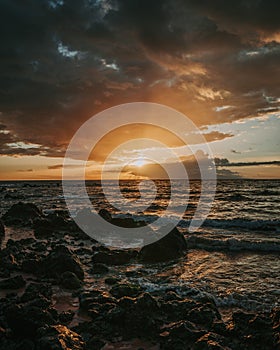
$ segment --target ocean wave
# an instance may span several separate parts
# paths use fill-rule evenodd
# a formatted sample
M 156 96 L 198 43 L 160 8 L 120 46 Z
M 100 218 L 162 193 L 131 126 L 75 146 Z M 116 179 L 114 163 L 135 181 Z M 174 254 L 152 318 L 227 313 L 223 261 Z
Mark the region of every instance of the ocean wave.
M 272 240 L 261 240 L 257 241 L 242 239 L 231 238 L 225 239 L 214 239 L 197 235 L 193 235 L 186 237 L 188 244 L 189 249 L 201 249 L 217 251 L 223 250 L 232 251 L 246 251 L 269 252 L 280 252 L 280 241 Z
M 274 231 L 279 229 L 280 227 L 280 220 L 264 220 L 260 219 L 258 220 L 240 219 L 234 218 L 232 219 L 225 220 L 221 219 L 206 219 L 204 222 L 203 226 L 205 227 L 226 228 L 240 228 L 250 230 L 272 230 Z

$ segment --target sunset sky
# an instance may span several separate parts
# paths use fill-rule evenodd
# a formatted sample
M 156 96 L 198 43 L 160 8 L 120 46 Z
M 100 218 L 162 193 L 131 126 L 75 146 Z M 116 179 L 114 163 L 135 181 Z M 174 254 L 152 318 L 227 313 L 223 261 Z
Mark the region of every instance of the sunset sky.
M 0 123 L 1 179 L 60 179 L 64 154 L 70 140 L 81 125 L 93 115 L 115 105 L 131 102 L 153 102 L 163 104 L 182 112 L 196 124 L 209 143 L 216 160 L 218 175 L 222 178 L 280 178 L 280 137 L 280 1 L 276 0 L 101 0 L 1 0 L 0 7 L 1 64 L 0 69 Z M 183 146 L 162 130 L 135 125 L 116 131 L 101 141 L 89 163 L 89 178 L 99 171 L 105 157 L 122 141 L 127 138 L 155 137 L 170 144 L 184 161 L 190 160 Z M 139 168 L 145 163 L 140 159 L 149 153 L 149 149 L 139 147 L 131 151 L 140 157 L 138 163 L 131 164 Z M 159 149 L 159 162 L 168 162 L 162 157 Z M 123 161 L 120 153 L 116 163 Z

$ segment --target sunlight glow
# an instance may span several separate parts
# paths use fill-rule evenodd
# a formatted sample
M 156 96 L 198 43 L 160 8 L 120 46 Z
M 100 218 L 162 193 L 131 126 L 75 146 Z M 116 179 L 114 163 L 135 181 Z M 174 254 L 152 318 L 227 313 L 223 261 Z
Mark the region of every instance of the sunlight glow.
M 132 163 L 133 166 L 140 167 L 144 166 L 144 165 L 148 163 L 144 160 L 145 159 L 140 158 L 138 159 Z

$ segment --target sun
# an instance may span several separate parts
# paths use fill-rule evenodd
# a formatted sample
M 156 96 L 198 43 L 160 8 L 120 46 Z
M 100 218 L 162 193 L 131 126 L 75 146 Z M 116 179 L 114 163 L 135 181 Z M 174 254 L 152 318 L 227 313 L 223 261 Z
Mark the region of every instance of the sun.
M 132 164 L 137 167 L 141 167 L 145 165 L 146 163 L 146 161 L 145 160 L 140 158 L 140 159 L 135 160 Z

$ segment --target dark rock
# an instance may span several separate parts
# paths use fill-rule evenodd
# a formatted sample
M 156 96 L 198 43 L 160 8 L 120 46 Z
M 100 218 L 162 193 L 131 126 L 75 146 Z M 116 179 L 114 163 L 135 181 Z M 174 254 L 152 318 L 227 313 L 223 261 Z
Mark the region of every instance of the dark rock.
M 105 264 L 101 263 L 94 263 L 94 264 L 91 270 L 91 273 L 96 274 L 105 274 L 109 272 L 109 269 Z
M 127 228 L 131 228 L 142 227 L 147 225 L 145 221 L 141 221 L 135 220 L 132 218 L 123 218 L 117 217 L 111 219 L 110 223 L 117 226 Z
M 39 339 L 36 343 L 37 347 L 35 348 L 38 350 L 77 350 L 81 350 L 85 349 L 85 345 L 80 336 L 65 326 L 61 325 L 56 325 L 49 327 L 40 329 L 39 334 Z
M 70 227 L 70 222 L 68 221 L 64 212 L 60 213 L 59 212 L 55 212 L 55 213 L 50 214 L 45 218 L 41 218 L 36 220 L 33 225 L 35 237 L 39 239 L 46 238 L 47 238 L 55 232 L 60 231 L 64 232 L 68 230 Z
M 15 350 L 34 350 L 35 348 L 35 346 L 34 342 L 29 339 L 25 339 L 23 340 L 17 345 L 16 346 Z
M 2 280 L 1 282 L 0 280 L 0 289 L 17 289 L 21 288 L 25 286 L 26 282 L 21 275 L 18 275 L 16 276 Z
M 50 300 L 52 296 L 52 289 L 50 284 L 42 283 L 30 283 L 26 288 L 24 293 L 21 297 L 21 302 L 23 302 L 23 303 L 31 301 L 37 298 L 42 296 Z
M 105 283 L 109 285 L 113 285 L 119 282 L 119 279 L 114 277 L 109 277 L 105 279 Z
M 101 209 L 98 213 L 103 219 L 111 223 L 112 224 L 120 227 L 131 228 L 141 227 L 146 225 L 146 223 L 145 221 L 141 221 L 135 220 L 131 217 L 124 217 L 126 218 L 117 217 L 113 218 L 111 214 L 108 210 L 104 209 Z
M 253 319 L 254 315 L 253 313 L 246 313 L 242 311 L 237 311 L 232 314 L 232 318 L 233 322 L 234 330 L 238 332 L 238 331 L 242 331 L 246 329 L 248 329 L 248 325 L 250 320 Z
M 179 321 L 177 322 L 173 322 L 170 324 L 168 324 L 161 328 L 160 341 L 161 345 L 161 349 L 167 350 L 180 349 L 192 349 L 192 346 L 195 344 L 196 340 L 200 338 L 205 332 L 197 329 L 191 322 L 185 321 Z
M 5 250 L 0 251 L 0 264 L 1 268 L 3 268 L 13 271 L 18 269 L 19 265 L 14 255 L 7 249 L 3 249 Z
M 64 311 L 60 313 L 58 317 L 59 317 L 59 321 L 63 324 L 67 324 L 71 322 L 75 314 L 75 312 L 70 310 L 68 311 Z
M 88 350 L 101 350 L 106 344 L 106 342 L 101 339 L 100 339 L 96 337 L 91 337 L 90 339 L 86 341 L 86 345 L 85 349 Z
M 35 205 L 31 203 L 27 203 L 19 202 L 19 203 L 12 205 L 12 206 L 2 217 L 3 222 L 7 225 L 31 225 L 35 219 L 37 219 L 43 216 L 42 211 L 35 206 Z
M 210 304 L 204 304 L 202 305 L 197 307 L 193 309 L 188 313 L 187 318 L 188 319 L 197 324 L 203 325 L 207 327 L 210 329 L 215 321 L 221 319 L 221 317 L 217 309 L 215 308 Z
M 214 333 L 209 333 L 205 334 L 199 339 L 197 341 L 194 345 L 193 348 L 193 350 L 230 350 L 230 348 L 228 347 L 223 346 L 224 338 L 221 336 Z
M 132 259 L 136 257 L 137 253 L 137 251 L 133 250 L 110 250 L 106 251 L 100 251 L 96 252 L 91 260 L 95 263 L 101 263 L 109 265 L 121 265 L 128 264 Z
M 21 269 L 23 272 L 32 273 L 36 273 L 38 269 L 38 266 L 40 266 L 41 260 L 42 259 L 36 258 L 29 258 L 27 259 L 22 261 L 21 265 Z
M 2 221 L 0 219 L 0 244 L 3 239 L 5 235 L 5 229 Z
M 105 209 L 101 209 L 98 213 L 103 219 L 109 222 L 112 220 L 112 216 L 110 212 L 109 211 Z
M 99 309 L 102 305 L 107 304 L 113 304 L 115 303 L 115 299 L 111 297 L 107 294 L 96 289 L 82 293 L 79 295 L 80 309 L 86 311 L 96 308 Z
M 61 275 L 60 284 L 63 287 L 67 289 L 70 289 L 75 290 L 80 288 L 81 286 L 81 282 L 78 278 L 75 273 L 68 271 L 66 271 Z
M 111 295 L 119 299 L 125 296 L 134 297 L 138 295 L 143 291 L 141 287 L 139 285 L 131 284 L 124 284 L 120 283 L 113 286 L 110 291 Z
M 178 228 L 173 228 L 169 233 L 157 241 L 153 243 L 147 245 L 143 247 L 140 251 L 138 255 L 139 260 L 144 263 L 154 263 L 168 261 L 177 259 L 185 255 L 187 249 L 187 245 L 186 241 L 184 237 L 177 229 Z
M 76 274 L 77 277 L 81 280 L 83 280 L 84 274 L 81 264 L 77 256 L 72 253 L 68 248 L 62 245 L 58 245 L 60 246 L 56 246 L 42 262 L 40 265 L 40 268 L 43 274 L 49 277 L 58 278 L 62 275 L 61 274 L 68 271 Z
M 194 308 L 198 305 L 197 304 L 196 302 L 190 299 L 185 299 L 183 300 L 172 300 L 165 302 L 161 302 L 160 308 L 163 313 L 167 317 L 168 321 L 175 321 L 187 318 L 187 314 Z M 191 320 L 190 318 L 187 319 Z
M 160 315 L 159 307 L 156 300 L 149 293 L 145 293 L 138 298 L 126 297 L 127 296 L 121 298 L 116 306 L 109 310 L 106 316 L 106 322 L 108 322 L 114 330 L 121 334 L 126 339 L 130 339 L 133 337 L 143 337 L 147 338 L 151 337 L 155 337 L 159 330 L 159 327 L 162 322 Z
M 48 324 L 53 324 L 54 321 L 51 315 L 48 311 L 44 310 L 40 307 L 25 305 L 13 305 L 5 309 L 5 314 L 8 325 L 12 330 L 16 336 L 20 336 L 26 338 L 32 338 L 36 335 L 37 329 Z

